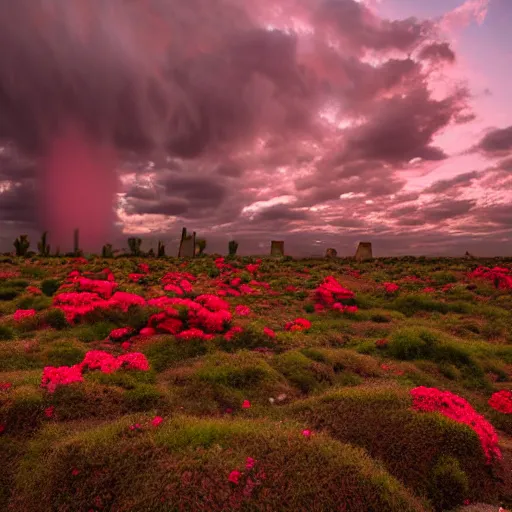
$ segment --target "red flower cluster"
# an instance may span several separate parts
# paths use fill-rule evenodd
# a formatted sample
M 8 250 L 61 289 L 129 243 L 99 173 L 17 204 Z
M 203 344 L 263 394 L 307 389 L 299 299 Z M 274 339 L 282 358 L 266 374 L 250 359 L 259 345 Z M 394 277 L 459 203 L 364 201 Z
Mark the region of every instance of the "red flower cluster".
M 385 289 L 386 293 L 392 294 L 399 290 L 399 286 L 397 284 L 388 282 L 384 282 L 383 285 Z
M 105 299 L 109 299 L 118 285 L 115 282 L 106 280 L 98 280 L 90 279 L 83 277 L 81 277 L 77 280 L 80 290 L 83 291 L 95 293 Z
M 229 327 L 232 317 L 229 311 L 229 303 L 214 295 L 208 294 L 199 295 L 195 300 L 189 299 L 160 297 L 147 301 L 150 306 L 162 307 L 163 311 L 150 317 L 147 327 L 141 330 L 140 334 L 149 336 L 158 332 L 163 332 L 174 335 L 183 339 L 199 338 L 204 339 L 211 339 L 213 335 L 225 332 Z M 186 308 L 186 315 L 180 314 L 178 309 Z
M 471 278 L 479 278 L 491 281 L 495 284 L 496 288 L 501 289 L 512 289 L 512 275 L 510 275 L 510 270 L 506 268 L 496 267 L 491 269 L 487 267 L 480 266 L 468 275 Z
M 165 291 L 174 293 L 181 296 L 185 293 L 189 293 L 192 292 L 192 286 L 191 282 L 194 282 L 197 278 L 193 275 L 189 273 L 183 272 L 169 272 L 162 278 L 161 282 L 163 286 Z
M 494 393 L 489 400 L 488 404 L 494 409 L 505 414 L 512 414 L 512 391 L 506 390 L 501 390 L 501 391 Z
M 311 328 L 311 323 L 309 320 L 302 318 L 298 318 L 290 322 L 287 322 L 285 326 L 285 330 L 294 332 L 295 331 L 303 331 L 307 330 Z
M 76 382 L 82 382 L 83 378 L 80 365 L 75 365 L 71 367 L 64 366 L 60 367 L 44 367 L 42 376 L 41 387 L 45 388 L 52 394 L 59 385 L 67 385 Z
M 20 273 L 16 271 L 2 271 L 4 272 L 0 272 L 0 280 L 5 280 L 18 277 L 20 276 Z
M 96 350 L 87 352 L 82 362 L 71 367 L 64 366 L 60 367 L 44 367 L 42 376 L 41 387 L 45 388 L 52 394 L 59 385 L 67 385 L 76 382 L 83 382 L 83 372 L 87 370 L 94 370 L 98 369 L 105 373 L 111 373 L 119 369 L 124 368 L 130 370 L 136 370 L 145 371 L 149 370 L 149 364 L 145 356 L 140 353 L 129 353 L 116 357 L 106 352 Z
M 0 391 L 7 391 L 12 388 L 12 383 L 8 382 L 2 382 L 4 383 L 0 383 Z
M 31 309 L 25 310 L 19 309 L 14 313 L 13 318 L 16 322 L 18 322 L 26 318 L 30 317 L 35 316 L 36 313 L 35 309 Z
M 42 293 L 42 291 L 38 288 L 34 286 L 28 286 L 26 289 L 26 291 L 34 295 L 41 295 Z
M 324 280 L 314 291 L 314 299 L 316 303 L 326 307 L 334 307 L 335 303 L 341 305 L 341 301 L 354 298 L 354 293 L 346 288 L 342 287 L 340 283 L 332 276 L 328 276 Z
M 112 341 L 121 342 L 125 341 L 126 340 L 131 337 L 134 333 L 135 332 L 133 328 L 129 327 L 125 327 L 121 328 L 115 329 L 110 332 L 109 337 Z
M 438 412 L 449 418 L 460 423 L 464 423 L 473 429 L 479 438 L 488 463 L 494 458 L 501 459 L 501 452 L 498 446 L 498 437 L 492 425 L 482 416 L 477 413 L 466 400 L 448 391 L 442 391 L 436 388 L 429 388 L 422 386 L 410 390 L 411 395 L 413 399 L 413 407 L 416 411 L 429 412 Z

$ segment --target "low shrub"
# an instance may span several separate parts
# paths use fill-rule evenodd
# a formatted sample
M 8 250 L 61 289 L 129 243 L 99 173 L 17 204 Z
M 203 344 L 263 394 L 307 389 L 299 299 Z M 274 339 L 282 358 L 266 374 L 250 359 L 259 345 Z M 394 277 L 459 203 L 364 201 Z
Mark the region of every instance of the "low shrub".
M 133 512 L 180 510 L 202 510 L 210 512 L 232 510 L 263 511 L 331 510 L 389 512 L 421 512 L 425 508 L 393 478 L 360 449 L 345 445 L 321 435 L 306 440 L 296 427 L 266 421 L 210 420 L 177 417 L 154 428 L 143 418 L 125 418 L 113 423 L 82 431 L 66 432 L 64 428 L 49 427 L 31 442 L 16 472 L 10 506 L 14 509 L 35 512 L 51 510 L 129 510 Z M 142 426 L 133 432 L 129 426 L 136 423 Z

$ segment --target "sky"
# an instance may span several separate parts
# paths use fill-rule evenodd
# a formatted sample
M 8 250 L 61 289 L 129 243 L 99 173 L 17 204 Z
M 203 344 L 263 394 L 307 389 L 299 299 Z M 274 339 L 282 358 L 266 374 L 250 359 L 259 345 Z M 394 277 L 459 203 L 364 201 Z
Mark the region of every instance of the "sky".
M 255 2 L 212 0 L 211 13 L 200 0 L 190 0 L 190 12 L 173 0 L 158 0 L 159 16 L 143 27 L 140 18 L 102 13 L 103 31 L 94 34 L 104 49 L 101 53 L 79 42 L 86 11 L 65 12 L 68 32 L 57 32 L 64 24 L 42 27 L 38 41 L 27 17 L 18 18 L 18 32 L 0 36 L 1 47 L 21 48 L 15 60 L 0 55 L 0 251 L 10 251 L 16 235 L 28 233 L 33 246 L 49 222 L 37 206 L 59 205 L 52 230 L 63 229 L 72 249 L 72 223 L 108 224 L 105 241 L 123 249 L 129 236 L 143 237 L 146 250 L 164 240 L 168 254 L 176 253 L 182 226 L 208 241 L 206 252 L 226 253 L 230 239 L 239 241 L 239 254 L 269 254 L 271 240 L 284 240 L 286 253 L 296 257 L 323 255 L 330 246 L 342 256 L 354 254 L 358 241 L 372 241 L 374 256 L 417 255 L 462 256 L 467 251 L 477 256 L 512 256 L 512 102 L 508 101 L 512 79 L 512 39 L 509 34 L 512 11 L 511 0 L 283 0 Z M 65 152 L 56 149 L 53 125 L 63 126 L 64 117 L 89 128 L 90 145 L 68 144 Z M 115 168 L 116 185 L 102 156 L 107 153 Z M 70 40 L 68 54 L 60 50 L 64 36 Z M 123 104 L 126 84 L 134 84 Z M 25 16 L 11 8 L 9 16 Z M 100 12 L 90 8 L 91 20 Z

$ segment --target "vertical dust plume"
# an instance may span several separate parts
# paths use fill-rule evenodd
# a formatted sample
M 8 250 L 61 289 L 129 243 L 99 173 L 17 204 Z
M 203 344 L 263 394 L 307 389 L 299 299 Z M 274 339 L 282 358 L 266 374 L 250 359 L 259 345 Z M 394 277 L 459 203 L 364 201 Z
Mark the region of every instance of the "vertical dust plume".
M 114 220 L 113 199 L 117 190 L 117 179 L 115 171 L 116 161 L 116 154 L 113 148 L 90 138 L 75 124 L 69 123 L 49 142 L 40 162 L 40 168 L 42 175 L 40 205 L 42 217 L 51 235 L 51 242 L 53 247 L 67 248 L 71 246 L 74 228 L 80 228 L 80 248 L 89 251 L 97 251 L 110 237 Z

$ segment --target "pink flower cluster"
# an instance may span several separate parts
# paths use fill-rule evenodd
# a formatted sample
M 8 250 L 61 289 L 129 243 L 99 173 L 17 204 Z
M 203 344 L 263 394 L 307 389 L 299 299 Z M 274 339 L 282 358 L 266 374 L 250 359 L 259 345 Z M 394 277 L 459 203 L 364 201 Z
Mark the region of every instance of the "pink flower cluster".
M 148 300 L 148 305 L 163 308 L 161 312 L 151 316 L 146 327 L 140 331 L 140 335 L 150 336 L 160 332 L 174 335 L 182 339 L 198 338 L 203 339 L 210 339 L 216 334 L 224 333 L 229 328 L 232 318 L 228 303 L 219 297 L 209 294 L 198 295 L 195 300 L 180 298 L 160 297 Z M 185 315 L 181 314 L 177 309 L 185 309 Z
M 110 332 L 109 337 L 112 341 L 120 342 L 124 341 L 130 337 L 135 333 L 134 329 L 130 327 L 125 327 L 121 328 L 115 329 Z
M 324 307 L 330 307 L 336 309 L 342 306 L 341 301 L 354 298 L 354 293 L 351 291 L 345 288 L 332 276 L 328 276 L 324 280 L 314 291 L 314 301 Z M 338 307 L 334 308 L 335 304 Z
M 417 411 L 426 412 L 438 412 L 451 419 L 457 422 L 465 424 L 472 428 L 478 436 L 488 463 L 489 463 L 495 458 L 500 459 L 502 455 L 498 445 L 498 437 L 492 425 L 482 416 L 477 413 L 466 400 L 448 391 L 442 391 L 436 388 L 429 388 L 421 386 L 411 390 L 411 394 L 413 401 L 413 409 Z
M 392 294 L 398 291 L 399 290 L 399 286 L 397 284 L 388 282 L 384 282 L 383 285 L 386 292 L 386 293 L 391 294 Z
M 499 267 L 495 267 L 491 269 L 487 267 L 480 266 L 468 275 L 471 278 L 478 278 L 487 280 L 493 282 L 498 289 L 512 289 L 512 275 L 510 275 L 510 269 Z
M 70 367 L 65 366 L 59 367 L 44 367 L 43 372 L 41 386 L 46 389 L 52 394 L 58 386 L 83 381 L 83 372 L 87 370 L 99 370 L 104 373 L 112 373 L 123 368 L 130 370 L 148 371 L 150 367 L 146 357 L 140 353 L 129 353 L 116 357 L 106 352 L 94 350 L 86 353 L 85 357 L 81 363 Z
M 494 393 L 489 400 L 488 403 L 492 408 L 499 412 L 506 414 L 512 414 L 512 391 L 506 390 L 501 390 L 501 391 Z
M 36 313 L 35 309 L 31 309 L 25 310 L 19 309 L 14 313 L 13 318 L 16 322 L 22 321 L 23 319 L 32 317 L 36 315 Z
M 146 300 L 138 295 L 125 292 L 116 292 L 107 300 L 101 297 L 99 294 L 90 292 L 65 292 L 55 296 L 53 300 L 53 305 L 64 312 L 67 320 L 71 323 L 82 316 L 99 308 L 107 309 L 112 308 L 118 308 L 126 312 L 131 305 L 145 306 Z
M 240 277 L 233 277 L 235 278 L 230 278 L 224 281 L 221 280 L 217 282 L 218 290 L 217 292 L 219 296 L 232 296 L 236 297 L 244 295 L 253 295 L 261 293 L 261 289 L 267 290 L 271 294 L 275 293 L 270 290 L 270 286 L 268 283 L 260 281 L 252 280 L 245 284 Z
M 311 328 L 311 323 L 309 320 L 302 318 L 296 318 L 296 319 L 292 321 L 285 324 L 285 330 L 293 332 L 298 331 L 305 331 Z
M 194 275 L 184 272 L 169 272 L 162 278 L 161 282 L 163 286 L 165 291 L 174 293 L 181 296 L 185 293 L 189 293 L 193 291 L 192 284 L 197 279 Z

